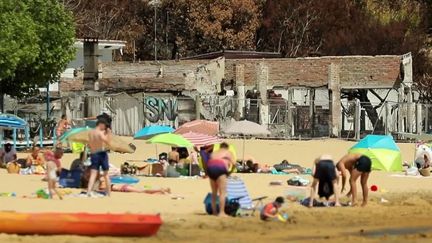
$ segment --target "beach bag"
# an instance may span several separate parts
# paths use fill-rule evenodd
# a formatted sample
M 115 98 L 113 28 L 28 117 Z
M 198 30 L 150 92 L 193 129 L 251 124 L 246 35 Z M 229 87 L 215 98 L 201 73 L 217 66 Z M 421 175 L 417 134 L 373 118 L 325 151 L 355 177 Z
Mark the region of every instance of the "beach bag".
M 6 165 L 7 172 L 10 174 L 19 174 L 20 172 L 21 167 L 20 164 L 19 164 L 15 162 L 11 162 Z
M 81 179 L 83 172 L 80 170 L 72 170 L 62 169 L 60 173 L 59 180 L 59 185 L 64 188 L 80 188 L 81 184 Z
M 225 212 L 226 214 L 234 217 L 236 216 L 238 211 L 240 208 L 240 204 L 238 199 L 232 199 L 226 198 L 225 207 Z M 211 200 L 212 194 L 210 193 L 208 193 L 205 198 L 204 201 L 205 209 L 207 213 L 207 214 L 212 215 L 213 213 L 211 204 Z M 220 200 L 219 202 L 219 197 L 217 197 L 216 202 L 216 207 L 218 212 L 220 211 L 219 206 Z

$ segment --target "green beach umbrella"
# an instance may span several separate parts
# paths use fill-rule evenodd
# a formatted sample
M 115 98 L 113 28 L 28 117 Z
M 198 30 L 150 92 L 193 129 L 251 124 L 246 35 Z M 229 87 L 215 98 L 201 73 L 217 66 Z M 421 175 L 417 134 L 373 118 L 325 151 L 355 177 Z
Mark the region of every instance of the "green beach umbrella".
M 372 161 L 372 170 L 393 171 L 402 171 L 402 160 L 401 153 L 399 148 L 391 136 L 375 135 L 368 135 L 360 141 L 349 150 L 349 153 L 361 154 L 369 157 Z
M 167 133 L 155 136 L 147 141 L 147 143 L 152 144 L 161 144 L 170 146 L 175 147 L 185 147 L 189 148 L 194 146 L 190 141 L 186 139 L 182 136 L 177 134 Z

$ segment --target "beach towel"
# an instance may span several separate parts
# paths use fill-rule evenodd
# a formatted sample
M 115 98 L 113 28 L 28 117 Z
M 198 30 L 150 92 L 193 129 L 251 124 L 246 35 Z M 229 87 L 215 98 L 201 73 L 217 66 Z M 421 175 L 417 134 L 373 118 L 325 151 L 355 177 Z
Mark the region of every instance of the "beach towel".
M 293 186 L 307 186 L 310 182 L 309 180 L 299 177 L 300 176 L 296 176 L 292 178 L 287 181 L 287 184 Z

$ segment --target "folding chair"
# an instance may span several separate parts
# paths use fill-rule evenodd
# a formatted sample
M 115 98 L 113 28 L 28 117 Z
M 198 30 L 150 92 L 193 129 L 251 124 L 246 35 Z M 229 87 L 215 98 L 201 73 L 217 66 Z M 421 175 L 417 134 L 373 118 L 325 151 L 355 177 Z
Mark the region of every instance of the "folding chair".
M 260 210 L 263 206 L 264 204 L 263 200 L 267 198 L 267 196 L 259 197 L 260 198 L 251 199 L 247 190 L 246 186 L 242 180 L 240 178 L 236 177 L 229 177 L 227 181 L 227 197 L 233 200 L 238 200 L 238 201 L 240 205 L 240 211 L 238 214 L 242 215 L 241 211 L 252 211 L 251 214 L 253 216 L 256 210 Z M 256 202 L 255 204 L 253 203 Z

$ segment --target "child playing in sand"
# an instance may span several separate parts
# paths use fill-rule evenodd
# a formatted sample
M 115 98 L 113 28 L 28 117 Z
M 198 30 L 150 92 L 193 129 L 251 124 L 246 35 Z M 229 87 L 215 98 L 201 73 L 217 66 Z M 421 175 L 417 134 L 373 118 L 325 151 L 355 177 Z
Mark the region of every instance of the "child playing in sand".
M 279 208 L 281 208 L 284 203 L 284 198 L 282 197 L 277 197 L 275 201 L 267 204 L 262 208 L 260 215 L 261 220 L 265 220 L 264 221 L 271 219 L 277 219 L 279 214 Z
M 63 199 L 61 195 L 57 190 L 57 174 L 61 167 L 60 159 L 61 159 L 63 155 L 63 151 L 61 148 L 57 148 L 53 151 L 55 152 L 50 151 L 46 151 L 44 155 L 46 162 L 46 171 L 48 186 L 49 193 L 49 197 L 52 199 L 55 193 L 60 199 Z

